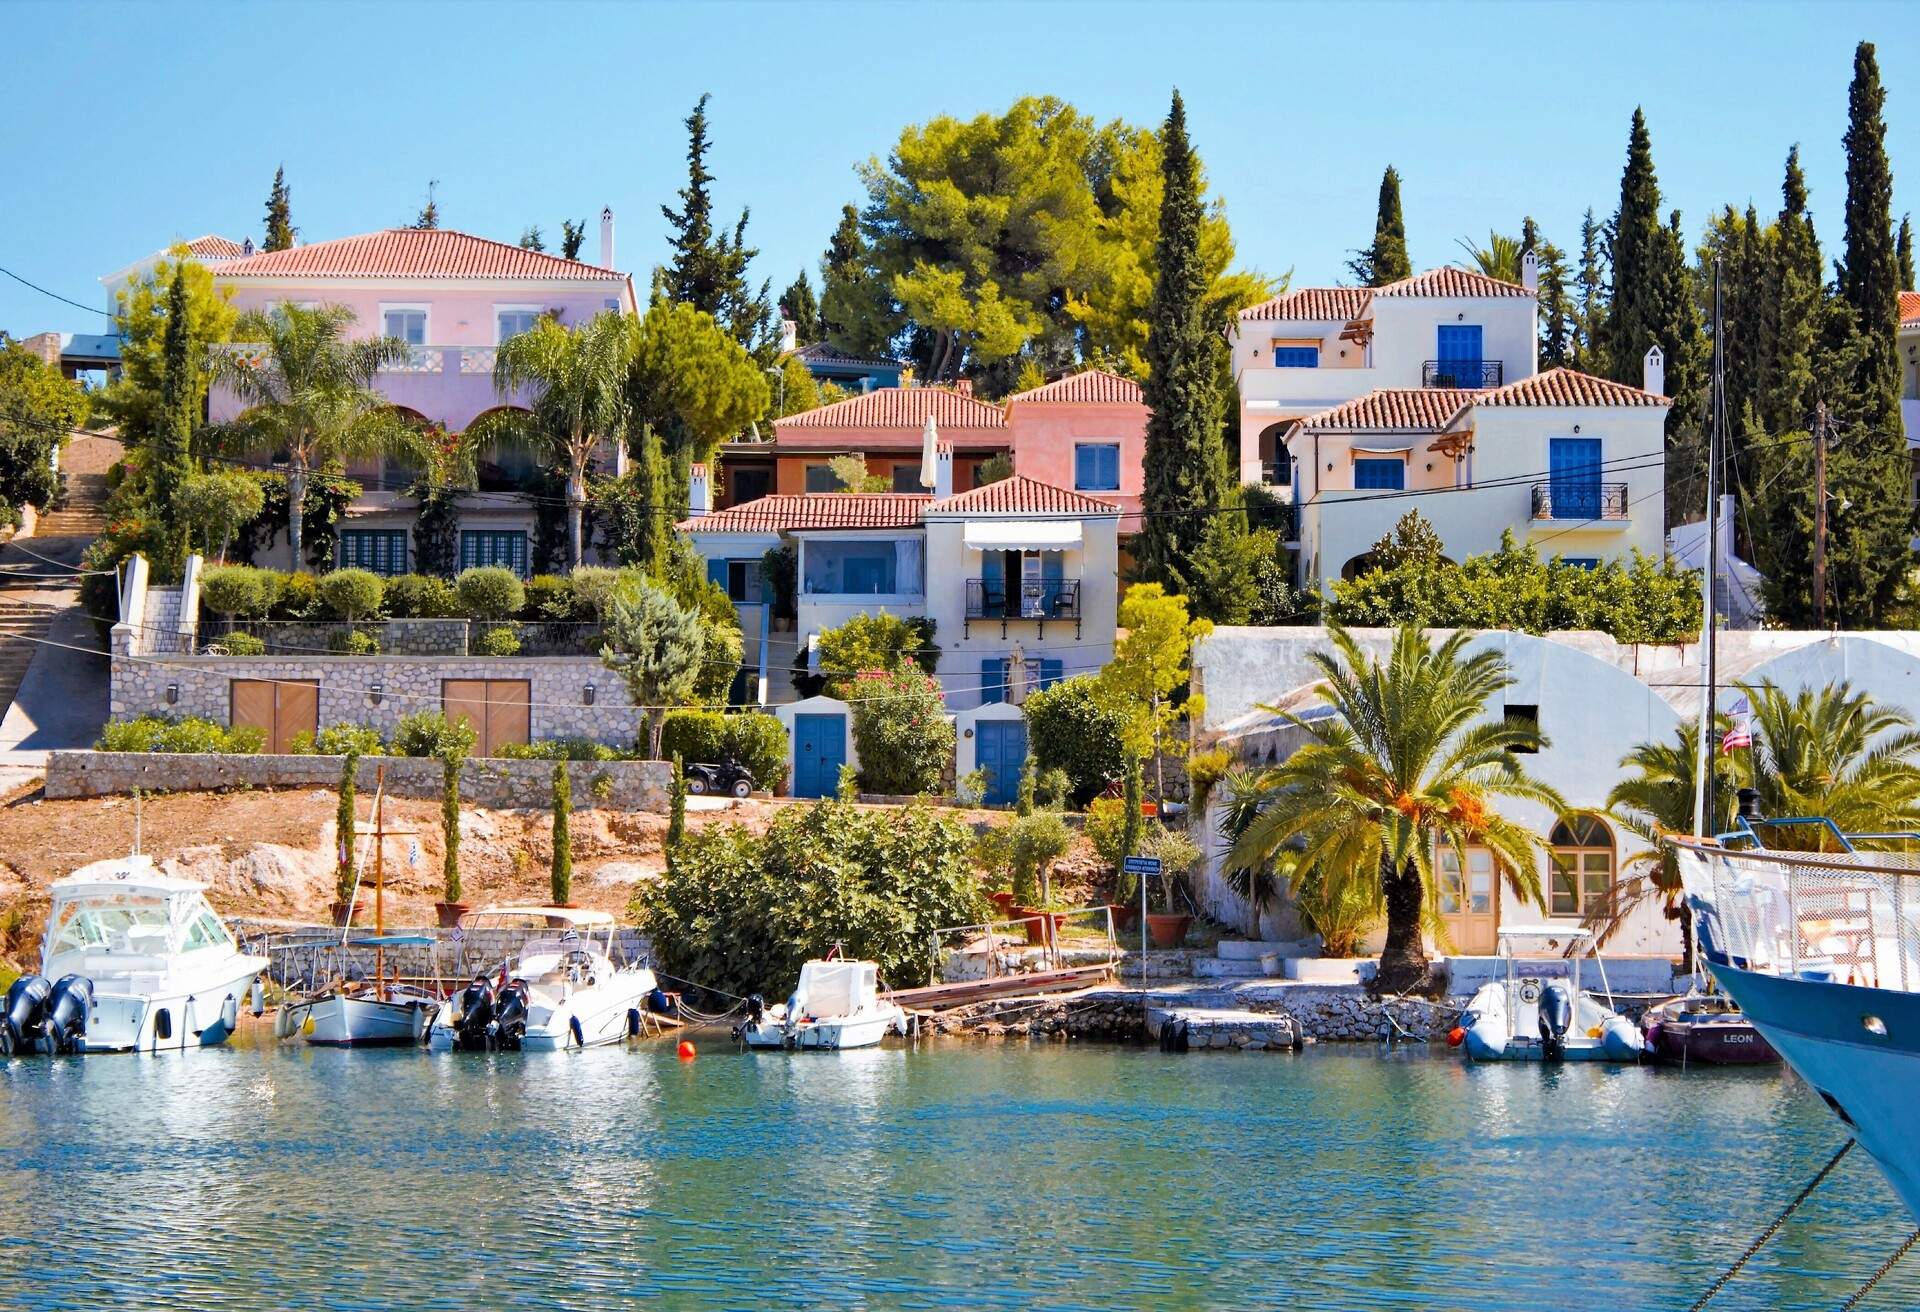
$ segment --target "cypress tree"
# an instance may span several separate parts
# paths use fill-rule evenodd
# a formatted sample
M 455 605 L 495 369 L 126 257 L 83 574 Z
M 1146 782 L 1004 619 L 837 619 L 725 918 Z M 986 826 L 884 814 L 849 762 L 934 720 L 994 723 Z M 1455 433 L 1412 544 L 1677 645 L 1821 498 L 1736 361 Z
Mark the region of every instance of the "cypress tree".
M 552 781 L 552 856 L 550 876 L 550 892 L 555 904 L 564 906 L 570 903 L 572 870 L 570 833 L 571 787 L 567 761 L 554 762 Z
M 672 766 L 669 784 L 669 823 L 663 846 L 663 854 L 670 869 L 676 858 L 685 838 L 686 794 L 683 760 L 678 752 L 672 756 Z
M 1568 285 L 1568 272 L 1564 252 L 1541 236 L 1536 221 L 1530 216 L 1523 220 L 1522 255 L 1532 250 L 1537 259 L 1540 366 L 1544 369 L 1571 364 L 1576 324 L 1576 310 Z
M 290 222 L 290 190 L 285 183 L 283 166 L 277 167 L 269 198 L 266 205 L 264 250 L 269 252 L 290 249 L 298 230 Z
M 1766 299 L 1771 304 L 1775 333 L 1754 392 L 1760 427 L 1769 434 L 1778 435 L 1807 431 L 1813 404 L 1813 358 L 1821 313 L 1823 258 L 1807 206 L 1808 194 L 1796 144 L 1787 155 L 1782 182 L 1782 208 L 1777 219 L 1770 253 Z
M 1412 271 L 1407 251 L 1404 219 L 1399 176 L 1390 164 L 1384 171 L 1377 198 L 1376 225 L 1372 243 L 1366 248 L 1356 252 L 1348 267 L 1356 282 L 1364 286 L 1380 286 L 1410 276 Z
M 336 902 L 345 907 L 353 897 L 355 881 L 353 854 L 356 818 L 356 778 L 358 755 L 350 751 L 344 759 L 337 795 L 336 828 L 337 835 Z
M 1845 255 L 1837 270 L 1837 291 L 1853 310 L 1856 324 L 1865 341 L 1856 386 L 1860 394 L 1862 419 L 1891 446 L 1900 443 L 1899 387 L 1900 373 L 1897 349 L 1899 271 L 1891 221 L 1891 171 L 1885 148 L 1884 97 L 1873 44 L 1863 41 L 1857 47 L 1849 99 L 1849 125 L 1843 139 L 1846 155 Z
M 191 454 L 195 401 L 194 370 L 191 356 L 187 280 L 184 269 L 176 264 L 168 293 L 167 314 L 162 343 L 161 409 L 147 457 L 148 499 L 164 524 L 170 557 L 175 550 L 179 557 L 165 562 L 169 569 L 186 558 L 188 526 L 173 504 L 177 492 L 194 471 Z
M 1149 414 L 1146 438 L 1143 501 L 1146 518 L 1141 550 L 1143 576 L 1179 593 L 1187 593 L 1194 553 L 1207 526 L 1208 510 L 1221 504 L 1227 485 L 1226 454 L 1221 438 L 1221 415 L 1216 354 L 1223 342 L 1209 329 L 1204 301 L 1209 279 L 1198 245 L 1203 212 L 1197 159 L 1188 140 L 1183 103 L 1176 90 L 1163 131 L 1163 194 L 1156 251 L 1158 273 L 1150 305 L 1146 351 L 1150 372 L 1142 387 Z
M 578 261 L 586 230 L 584 219 L 578 222 L 562 220 L 562 258 L 571 261 Z
M 796 324 L 799 343 L 805 345 L 822 337 L 820 309 L 806 273 L 802 268 L 793 282 L 781 295 L 779 305 L 783 316 Z
M 1903 215 L 1897 233 L 1895 247 L 1899 291 L 1915 291 L 1915 271 L 1912 230 L 1909 215 Z

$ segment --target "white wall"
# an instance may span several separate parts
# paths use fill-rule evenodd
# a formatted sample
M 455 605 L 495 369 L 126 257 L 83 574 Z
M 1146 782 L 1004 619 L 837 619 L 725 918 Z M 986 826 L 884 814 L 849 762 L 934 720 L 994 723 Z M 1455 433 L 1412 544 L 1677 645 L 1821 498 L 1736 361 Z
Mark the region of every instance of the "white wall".
M 1482 359 L 1502 361 L 1504 384 L 1534 375 L 1537 346 L 1537 303 L 1534 297 L 1451 298 L 1375 296 L 1370 303 L 1374 325 L 1373 364 L 1381 387 L 1420 388 L 1424 361 L 1437 358 L 1437 327 L 1442 324 L 1478 324 L 1482 329 Z

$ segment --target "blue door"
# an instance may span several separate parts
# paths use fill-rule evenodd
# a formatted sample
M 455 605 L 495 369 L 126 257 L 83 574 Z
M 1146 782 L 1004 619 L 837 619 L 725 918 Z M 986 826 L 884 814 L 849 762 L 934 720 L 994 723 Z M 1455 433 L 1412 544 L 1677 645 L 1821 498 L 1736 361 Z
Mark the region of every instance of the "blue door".
M 839 714 L 801 714 L 795 716 L 794 738 L 795 752 L 793 796 L 797 798 L 815 798 L 833 796 L 838 792 L 840 772 L 846 761 L 846 717 Z
M 1480 325 L 1439 325 L 1437 343 L 1438 375 L 1435 380 L 1436 385 L 1466 388 L 1479 388 L 1482 383 L 1482 329 Z
M 1579 438 L 1550 438 L 1550 516 L 1555 519 L 1591 519 L 1599 516 L 1601 509 L 1601 443 L 1599 439 Z
M 1017 799 L 1019 783 L 1026 757 L 1026 725 L 1024 720 L 992 721 L 982 720 L 976 726 L 976 765 L 987 773 L 983 800 L 989 805 L 1012 805 Z

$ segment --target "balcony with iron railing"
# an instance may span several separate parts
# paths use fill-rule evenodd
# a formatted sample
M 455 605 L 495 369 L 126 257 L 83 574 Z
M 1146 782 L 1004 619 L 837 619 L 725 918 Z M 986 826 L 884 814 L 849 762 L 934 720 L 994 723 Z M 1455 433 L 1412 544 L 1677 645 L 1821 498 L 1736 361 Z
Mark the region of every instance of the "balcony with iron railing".
M 1011 622 L 1035 622 L 1043 633 L 1047 621 L 1073 622 L 1078 636 L 1082 617 L 1080 579 L 1007 580 L 976 578 L 966 580 L 965 633 L 969 636 L 972 621 L 999 622 L 1004 636 Z
M 1599 521 L 1604 523 L 1625 524 L 1629 519 L 1628 484 L 1621 483 L 1567 481 L 1533 483 L 1531 490 L 1531 518 L 1536 521 Z
M 1428 360 L 1423 362 L 1422 375 L 1422 387 L 1427 388 L 1463 389 L 1478 390 L 1501 387 L 1504 380 L 1504 365 L 1502 360 Z

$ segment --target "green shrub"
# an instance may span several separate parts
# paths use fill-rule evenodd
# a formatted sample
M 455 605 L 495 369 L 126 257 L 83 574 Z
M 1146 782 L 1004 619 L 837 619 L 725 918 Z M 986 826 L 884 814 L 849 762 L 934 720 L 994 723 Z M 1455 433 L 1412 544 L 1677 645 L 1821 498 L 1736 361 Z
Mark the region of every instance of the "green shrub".
M 788 750 L 786 730 L 775 716 L 760 712 L 729 714 L 709 711 L 679 710 L 667 712 L 663 722 L 661 756 L 665 759 L 676 757 L 688 763 L 718 763 L 731 757 L 747 768 L 758 788 L 777 789 L 786 779 Z
M 860 680 L 852 710 L 853 732 L 859 759 L 858 775 L 863 790 L 884 794 L 923 794 L 937 790 L 954 759 L 955 729 L 947 717 L 937 681 L 918 669 L 910 667 Z
M 477 739 L 473 726 L 464 718 L 450 721 L 440 710 L 423 710 L 404 716 L 396 726 L 390 744 L 392 754 L 399 756 L 455 758 L 462 759 L 471 752 Z
M 200 603 L 202 610 L 216 615 L 253 617 L 265 614 L 280 589 L 272 572 L 245 565 L 225 565 L 207 568 L 201 576 Z
M 525 601 L 520 613 L 520 618 L 530 621 L 559 622 L 573 619 L 575 604 L 574 588 L 571 578 L 553 575 L 536 575 L 524 584 Z
M 472 654 L 491 657 L 508 657 L 516 655 L 521 651 L 522 644 L 516 629 L 511 624 L 495 624 L 481 631 L 472 642 Z
M 207 646 L 206 651 L 210 654 L 233 656 L 257 656 L 265 654 L 266 646 L 265 641 L 253 634 L 235 631 L 222 636 Z
M 457 618 L 463 616 L 459 597 L 451 581 L 429 575 L 409 574 L 387 580 L 385 600 L 389 615 L 396 618 Z
M 320 577 L 317 586 L 317 595 L 322 613 L 329 618 L 351 621 L 378 617 L 386 586 L 380 576 L 363 569 L 350 568 L 337 570 Z
M 385 754 L 385 747 L 378 729 L 349 722 L 340 722 L 322 729 L 316 734 L 304 731 L 296 735 L 289 744 L 289 753 L 299 755 L 340 755 L 378 756 Z
M 497 754 L 504 759 L 562 761 L 609 761 L 625 759 L 616 749 L 588 738 L 569 738 L 545 740 L 522 744 L 504 744 Z
M 373 634 L 363 631 L 350 629 L 333 632 L 329 635 L 328 646 L 330 651 L 341 654 L 356 655 L 371 655 L 380 653 L 380 646 L 378 640 Z
M 236 726 L 229 728 L 199 717 L 171 719 L 155 715 L 106 724 L 96 745 L 96 750 L 116 752 L 257 754 L 265 745 L 265 732 L 255 726 Z
M 315 618 L 318 612 L 318 580 L 313 574 L 304 572 L 287 574 L 263 570 L 270 581 L 274 594 L 269 603 L 270 617 L 279 620 L 304 620 Z
M 661 755 L 663 759 L 677 758 L 686 763 L 718 763 L 726 754 L 726 718 L 721 712 L 698 710 L 674 710 L 666 713 L 663 719 L 661 737 Z
M 882 611 L 855 615 L 839 626 L 820 633 L 817 646 L 817 666 L 836 696 L 844 696 L 853 677 L 869 671 L 890 671 L 912 662 L 931 675 L 937 666 L 938 649 L 933 643 L 935 622 L 923 617 L 903 618 Z
M 463 571 L 454 581 L 461 605 L 470 618 L 489 621 L 504 621 L 521 610 L 526 603 L 526 589 L 511 570 L 497 566 L 482 566 Z
M 627 571 L 601 566 L 581 566 L 569 575 L 574 613 L 573 618 L 584 620 L 604 619 L 614 597 L 628 577 Z
M 1127 715 L 1098 696 L 1094 676 L 1081 676 L 1060 681 L 1050 688 L 1030 693 L 1024 706 L 1028 727 L 1029 747 L 1041 772 L 1064 770 L 1071 781 L 1073 805 L 1084 806 L 1104 789 L 1107 783 L 1124 775 L 1126 759 L 1122 737 Z
M 938 928 L 982 921 L 985 911 L 970 859 L 969 827 L 924 808 L 866 809 L 825 801 L 781 810 L 762 838 L 740 825 L 711 825 L 692 830 L 670 850 L 666 876 L 642 885 L 632 906 L 665 971 L 734 993 L 785 995 L 803 963 L 839 943 L 848 957 L 875 960 L 890 987 L 912 987 L 929 981 L 932 965 L 928 936 Z

